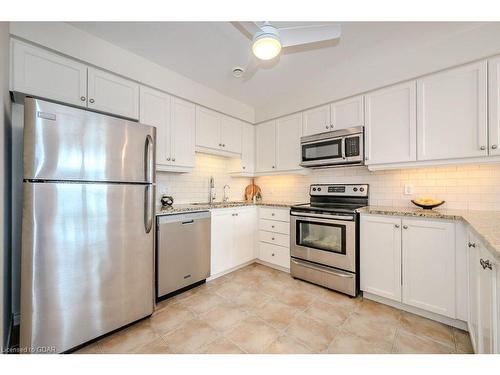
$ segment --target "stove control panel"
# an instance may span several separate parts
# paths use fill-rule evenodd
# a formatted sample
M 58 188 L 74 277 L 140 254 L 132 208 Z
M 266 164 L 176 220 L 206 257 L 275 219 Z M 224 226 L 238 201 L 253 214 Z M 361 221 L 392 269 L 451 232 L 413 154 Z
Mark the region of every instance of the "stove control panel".
M 315 184 L 310 186 L 310 196 L 344 196 L 367 197 L 368 195 L 368 184 Z

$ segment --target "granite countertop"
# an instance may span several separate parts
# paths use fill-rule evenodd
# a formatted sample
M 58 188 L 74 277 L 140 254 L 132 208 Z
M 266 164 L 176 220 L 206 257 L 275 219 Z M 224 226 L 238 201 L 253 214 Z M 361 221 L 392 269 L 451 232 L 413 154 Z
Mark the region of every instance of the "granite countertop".
M 419 208 L 405 207 L 375 206 L 367 206 L 356 210 L 360 213 L 368 214 L 385 215 L 432 218 L 435 219 L 460 220 L 464 221 L 481 240 L 491 253 L 494 255 L 498 262 L 500 262 L 500 211 L 485 211 L 465 210 L 443 209 L 424 210 Z
M 299 203 L 295 202 L 284 202 L 266 201 L 262 201 L 254 203 L 250 201 L 231 201 L 227 202 L 217 202 L 214 204 L 205 203 L 197 204 L 199 203 L 191 204 L 175 204 L 170 207 L 157 207 L 156 215 L 165 215 L 188 212 L 204 211 L 208 210 L 238 207 L 251 206 L 259 206 L 276 207 L 289 208 L 294 205 Z

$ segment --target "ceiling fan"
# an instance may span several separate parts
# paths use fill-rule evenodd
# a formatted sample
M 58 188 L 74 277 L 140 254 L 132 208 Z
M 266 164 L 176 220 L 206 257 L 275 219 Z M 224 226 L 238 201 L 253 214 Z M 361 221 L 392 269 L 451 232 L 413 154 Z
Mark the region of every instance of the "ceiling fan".
M 254 74 L 260 61 L 269 61 L 277 57 L 282 51 L 287 49 L 291 52 L 298 51 L 289 47 L 302 46 L 332 40 L 340 39 L 341 31 L 340 25 L 336 24 L 319 24 L 303 25 L 288 27 L 277 27 L 268 22 L 259 23 L 253 22 L 235 22 L 232 24 L 252 40 L 252 53 L 259 61 L 256 61 L 254 57 L 250 61 L 246 69 L 238 68 L 243 71 L 242 75 L 247 79 Z M 253 73 L 250 69 L 253 68 Z

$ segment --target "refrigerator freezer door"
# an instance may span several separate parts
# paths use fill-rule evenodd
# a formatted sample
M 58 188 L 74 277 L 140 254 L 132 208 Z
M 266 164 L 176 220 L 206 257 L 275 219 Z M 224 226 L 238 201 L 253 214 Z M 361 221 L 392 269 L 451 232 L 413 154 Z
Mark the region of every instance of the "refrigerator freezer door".
M 34 183 L 24 182 L 22 239 L 21 326 L 21 347 L 30 350 L 63 352 L 148 315 L 153 312 L 154 260 L 154 231 L 148 226 L 153 203 L 154 185 L 124 184 Z
M 25 103 L 24 136 L 24 179 L 33 180 L 128 182 L 154 182 L 155 154 L 154 149 L 156 128 L 113 117 L 31 98 L 26 98 Z

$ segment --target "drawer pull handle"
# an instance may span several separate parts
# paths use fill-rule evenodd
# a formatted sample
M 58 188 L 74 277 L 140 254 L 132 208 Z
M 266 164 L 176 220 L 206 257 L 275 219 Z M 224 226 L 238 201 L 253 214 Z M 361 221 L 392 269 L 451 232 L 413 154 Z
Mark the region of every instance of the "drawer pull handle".
M 271 213 L 271 216 L 275 216 L 275 213 Z
M 342 273 L 338 272 L 322 267 L 318 267 L 302 262 L 297 261 L 293 259 L 291 260 L 293 264 L 314 270 L 330 274 L 336 276 L 344 278 L 354 278 L 354 275 L 346 273 Z
M 270 227 L 275 228 L 275 226 L 273 225 Z
M 272 238 L 273 242 L 275 239 L 273 236 Z
M 275 255 L 275 253 L 270 254 L 274 257 Z

